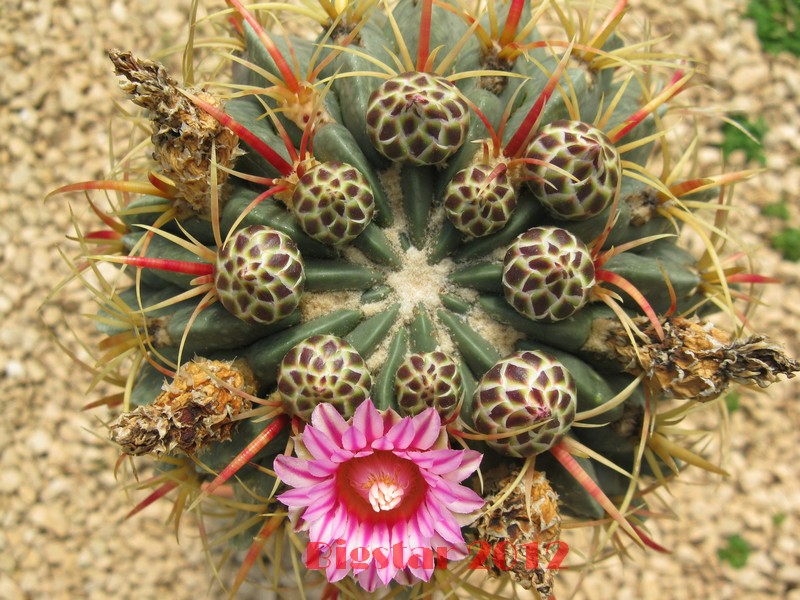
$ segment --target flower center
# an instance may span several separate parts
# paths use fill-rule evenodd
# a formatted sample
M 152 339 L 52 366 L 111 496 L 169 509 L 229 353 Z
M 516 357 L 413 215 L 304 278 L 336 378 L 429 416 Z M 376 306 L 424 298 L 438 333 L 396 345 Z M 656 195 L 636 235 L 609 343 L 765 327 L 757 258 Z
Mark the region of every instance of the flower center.
M 336 479 L 337 489 L 340 498 L 360 519 L 374 522 L 387 521 L 407 517 L 414 513 L 424 499 L 427 489 L 427 485 L 416 464 L 411 461 L 397 456 L 389 451 L 375 451 L 372 455 L 353 459 L 342 464 L 337 471 Z
M 390 510 L 396 507 L 401 501 L 404 494 L 403 488 L 393 482 L 378 481 L 372 484 L 369 490 L 369 500 L 373 509 L 377 512 Z

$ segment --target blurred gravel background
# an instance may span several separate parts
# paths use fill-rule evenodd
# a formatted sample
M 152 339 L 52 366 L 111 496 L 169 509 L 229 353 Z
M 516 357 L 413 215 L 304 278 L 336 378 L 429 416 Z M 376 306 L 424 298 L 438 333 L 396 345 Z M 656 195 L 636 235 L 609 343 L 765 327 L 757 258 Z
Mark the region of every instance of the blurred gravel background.
M 195 528 L 185 526 L 178 544 L 165 523 L 170 505 L 159 503 L 130 521 L 121 521 L 142 493 L 124 494 L 111 471 L 118 452 L 104 440 L 103 411 L 81 412 L 89 377 L 53 346 L 52 335 L 75 347 L 62 315 L 96 311 L 84 292 L 71 287 L 39 316 L 38 306 L 67 271 L 56 249 L 71 230 L 69 202 L 74 206 L 80 222 L 91 222 L 78 195 L 42 201 L 46 192 L 66 183 L 103 177 L 108 168 L 108 132 L 113 99 L 123 101 L 104 51 L 115 46 L 146 54 L 183 40 L 188 2 L 70 0 L 0 1 L 0 278 L 0 410 L 0 600 L 52 598 L 184 599 L 225 597 L 214 585 Z M 590 599 L 781 598 L 800 600 L 800 463 L 798 389 L 794 381 L 770 387 L 768 394 L 743 393 L 730 425 L 731 448 L 724 465 L 732 475 L 724 481 L 692 471 L 671 487 L 670 504 L 681 519 L 660 523 L 655 530 L 658 541 L 674 551 L 671 556 L 635 552 L 625 566 L 611 560 L 589 576 L 577 597 Z M 676 4 L 653 0 L 633 0 L 627 22 L 637 29 L 648 15 L 655 33 L 671 35 L 663 48 L 705 60 L 710 84 L 700 92 L 703 106 L 763 117 L 769 128 L 764 145 L 768 172 L 738 187 L 735 219 L 742 224 L 741 240 L 756 253 L 760 273 L 781 277 L 786 284 L 768 288 L 752 326 L 785 343 L 789 354 L 798 357 L 800 267 L 769 248 L 769 239 L 781 222 L 761 215 L 759 208 L 785 197 L 792 223 L 800 217 L 800 64 L 788 54 L 773 56 L 762 53 L 752 21 L 742 19 L 745 3 L 737 0 L 685 0 Z M 707 165 L 719 164 L 720 121 L 713 112 L 700 122 L 706 132 L 701 159 Z M 751 548 L 744 567 L 737 569 L 717 556 L 735 533 Z M 741 151 L 730 157 L 730 169 L 746 166 Z M 558 589 L 558 598 L 569 597 L 569 578 Z M 253 590 L 242 597 L 265 597 Z

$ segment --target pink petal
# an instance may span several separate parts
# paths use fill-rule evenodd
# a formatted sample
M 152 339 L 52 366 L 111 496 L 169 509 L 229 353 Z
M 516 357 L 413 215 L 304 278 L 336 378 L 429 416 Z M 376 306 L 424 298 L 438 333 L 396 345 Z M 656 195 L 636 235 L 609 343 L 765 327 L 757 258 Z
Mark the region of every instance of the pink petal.
M 460 467 L 442 475 L 447 480 L 455 482 L 461 482 L 475 472 L 478 468 L 484 455 L 474 450 L 464 450 Z
M 384 433 L 383 419 L 370 398 L 360 404 L 355 411 L 352 422 L 352 426 L 362 432 L 366 438 L 366 444 L 370 444 L 374 441 L 382 437 Z
M 330 563 L 326 569 L 326 576 L 329 582 L 334 583 L 339 581 L 349 574 L 350 570 L 349 567 L 342 567 L 338 566 L 335 555 L 331 555 Z
M 430 498 L 426 499 L 426 504 L 431 514 L 434 523 L 435 531 L 441 535 L 447 542 L 454 543 L 463 543 L 464 541 L 460 528 L 450 512 L 445 505 L 441 505 L 435 500 L 431 501 Z
M 405 567 L 404 569 L 398 571 L 398 572 L 395 576 L 395 581 L 402 585 L 407 586 L 411 586 L 418 582 L 410 573 Z
M 282 455 L 280 455 L 275 458 L 273 467 L 276 473 L 281 480 L 288 485 L 296 488 L 310 486 L 319 483 L 326 478 L 315 474 L 310 467 L 313 463 L 313 461 Z
M 371 537 L 373 525 L 367 522 L 361 522 L 358 527 L 355 537 L 351 540 L 347 540 L 348 557 L 352 562 L 359 563 L 367 563 L 371 562 Z M 362 556 L 362 551 L 367 557 L 361 560 Z M 365 569 L 362 567 L 358 567 L 358 572 Z M 356 560 L 350 559 L 354 555 L 356 556 Z M 351 564 L 351 566 L 356 572 L 356 568 Z
M 352 542 L 359 534 L 359 528 L 361 524 L 360 519 L 354 517 L 348 519 L 348 522 L 346 530 L 345 540 L 348 544 L 349 547 Z
M 402 568 L 405 566 L 408 554 L 409 522 L 403 521 L 399 521 L 391 525 L 390 530 L 390 543 L 393 554 L 393 561 L 395 560 L 394 555 L 395 550 L 397 550 L 397 559 Z M 399 543 L 399 547 L 395 548 Z
M 415 431 L 411 418 L 405 418 L 393 426 L 386 434 L 386 439 L 393 443 L 395 449 L 402 450 L 406 449 L 413 440 L 415 436 Z
M 306 488 L 298 488 L 289 490 L 278 496 L 277 499 L 288 507 L 306 508 L 311 501 L 313 495 L 309 493 Z
M 337 558 L 337 553 L 336 549 L 341 546 L 337 543 L 339 539 L 336 540 L 332 540 L 331 545 L 332 549 L 330 557 L 330 561 L 326 569 L 326 576 L 329 582 L 334 582 L 339 581 L 350 572 L 349 560 L 339 561 Z M 343 536 L 340 540 L 346 542 L 348 538 L 347 536 Z
M 420 557 L 417 559 L 410 559 L 407 564 L 408 571 L 417 578 L 428 582 L 433 573 L 435 567 L 436 557 L 435 551 L 431 549 L 429 553 L 421 548 L 412 548 L 412 555 Z M 429 564 L 426 566 L 424 558 L 425 554 L 429 554 L 430 558 Z
M 412 549 L 428 545 L 428 536 L 421 536 L 419 530 L 414 521 L 414 516 L 408 521 L 401 521 L 395 524 L 392 528 L 391 535 L 392 547 L 394 552 L 396 544 L 399 544 L 398 551 L 398 562 L 401 566 L 401 570 L 395 576 L 395 580 L 406 569 Z
M 355 457 L 353 451 L 343 449 L 338 447 L 331 455 L 330 459 L 332 463 L 340 464 L 350 460 Z
M 438 540 L 432 540 L 432 545 L 434 544 L 438 547 L 442 546 L 447 548 L 447 555 L 448 561 L 457 561 L 467 557 L 469 553 L 467 543 L 450 545 L 445 544 L 444 541 L 440 544 Z
M 308 461 L 307 469 L 312 476 L 316 477 L 325 478 L 330 476 L 337 470 L 339 465 L 328 460 L 313 459 Z
M 314 458 L 324 460 L 331 460 L 333 453 L 337 450 L 338 446 L 325 434 L 313 427 L 307 425 L 304 430 L 302 436 L 302 441 L 307 450 Z
M 384 585 L 388 585 L 397 572 L 398 568 L 394 563 L 392 554 L 391 539 L 389 528 L 384 522 L 376 525 L 373 531 L 373 549 L 381 552 L 385 557 L 385 561 L 380 561 L 374 558 L 375 554 L 373 551 L 374 566 L 376 566 L 378 576 Z
M 367 569 L 358 572 L 354 574 L 354 577 L 361 586 L 368 592 L 373 592 L 381 582 L 379 578 L 378 571 L 376 564 L 372 561 Z
M 418 451 L 409 451 L 397 454 L 412 461 L 422 469 L 438 475 L 451 472 L 459 467 L 462 463 L 463 458 L 461 450 L 442 449 L 444 450 L 431 450 L 422 452 Z
M 434 534 L 434 527 L 433 520 L 425 502 L 423 502 L 418 508 L 412 519 L 409 529 L 414 528 L 417 535 L 420 539 L 428 539 Z
M 335 408 L 331 404 L 321 403 L 316 406 L 311 416 L 311 422 L 314 427 L 327 436 L 337 445 L 341 446 L 341 438 L 347 428 L 347 423 Z
M 288 507 L 307 507 L 314 503 L 319 503 L 324 502 L 327 498 L 330 503 L 334 497 L 333 490 L 334 484 L 333 480 L 326 480 L 325 482 L 312 486 L 288 490 L 276 498 Z
M 327 522 L 336 511 L 339 505 L 338 499 L 334 494 L 315 503 L 310 504 L 306 509 L 303 515 L 304 520 L 310 523 Z
M 332 543 L 338 539 L 343 538 L 347 527 L 348 513 L 345 507 L 340 502 L 330 513 L 329 517 L 312 521 L 308 531 L 310 540 L 329 543 Z
M 388 430 L 402 419 L 400 415 L 391 408 L 383 412 L 382 415 L 384 430 L 384 432 L 388 431 Z
M 347 450 L 354 451 L 358 451 L 363 449 L 367 446 L 367 442 L 365 434 L 355 427 L 350 427 L 345 433 L 342 438 L 342 447 Z
M 485 500 L 472 490 L 464 486 L 440 478 L 438 487 L 429 489 L 428 494 L 441 503 L 441 506 L 446 506 L 448 511 L 460 513 L 470 513 L 481 509 L 485 505 Z
M 436 441 L 441 431 L 441 420 L 437 412 L 433 408 L 429 408 L 412 418 L 416 434 L 413 440 L 408 446 L 421 450 L 428 450 Z
M 468 555 L 466 543 L 459 543 L 453 544 L 446 541 L 438 534 L 434 534 L 429 541 L 433 549 L 443 549 L 443 555 L 447 562 L 463 560 Z
M 372 441 L 371 448 L 375 450 L 382 450 L 389 451 L 394 450 L 394 444 L 389 440 L 385 437 Z
M 356 573 L 364 569 L 354 569 L 352 563 L 354 562 L 359 563 L 363 561 L 352 561 L 352 555 L 360 556 L 361 548 L 368 548 L 369 540 L 369 533 L 371 533 L 372 526 L 363 522 L 355 520 L 351 520 L 351 524 L 348 528 L 348 535 L 344 538 L 346 542 L 346 549 L 347 565 L 349 569 L 353 568 Z M 371 558 L 368 556 L 364 563 L 368 563 Z
M 461 560 L 466 557 L 466 552 L 462 552 L 462 549 L 466 549 L 466 544 L 458 544 L 454 545 L 446 542 L 438 534 L 434 534 L 430 540 L 431 546 L 435 549 L 442 549 L 441 553 L 444 559 L 448 562 Z

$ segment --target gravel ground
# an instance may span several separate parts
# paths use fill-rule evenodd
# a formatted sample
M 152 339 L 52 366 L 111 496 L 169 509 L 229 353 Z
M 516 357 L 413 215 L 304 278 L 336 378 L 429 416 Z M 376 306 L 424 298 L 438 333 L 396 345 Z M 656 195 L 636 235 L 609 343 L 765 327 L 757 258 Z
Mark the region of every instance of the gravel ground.
M 221 595 L 213 586 L 201 545 L 191 527 L 184 528 L 179 543 L 164 525 L 170 507 L 159 503 L 130 521 L 121 520 L 141 494 L 123 494 L 110 469 L 118 454 L 105 440 L 97 421 L 103 411 L 80 412 L 90 378 L 54 347 L 53 335 L 76 347 L 63 316 L 96 310 L 83 291 L 70 288 L 59 296 L 59 304 L 39 313 L 38 306 L 67 271 L 56 249 L 71 229 L 68 201 L 62 196 L 43 203 L 45 193 L 64 183 L 101 177 L 108 168 L 107 149 L 111 98 L 121 99 L 103 51 L 114 46 L 148 53 L 174 42 L 182 28 L 187 0 L 166 4 L 152 1 L 51 0 L 4 2 L 0 6 L 0 130 L 5 131 L 0 149 L 0 267 L 4 284 L 0 293 L 0 401 L 5 417 L 0 425 L 0 599 L 46 598 L 213 598 Z M 656 538 L 674 551 L 671 556 L 637 553 L 623 566 L 611 561 L 589 576 L 577 598 L 800 598 L 800 547 L 794 534 L 800 530 L 800 449 L 796 443 L 800 415 L 794 381 L 773 386 L 767 394 L 744 393 L 730 424 L 730 451 L 724 464 L 732 476 L 722 481 L 693 472 L 671 487 L 670 505 L 681 519 L 658 524 Z M 633 0 L 630 20 L 635 26 L 647 13 L 657 33 L 671 35 L 667 48 L 705 60 L 709 85 L 699 92 L 703 105 L 764 116 L 770 128 L 764 147 L 769 171 L 738 187 L 735 219 L 743 224 L 742 242 L 756 251 L 761 273 L 782 277 L 785 283 L 765 290 L 765 304 L 752 321 L 754 328 L 785 342 L 790 355 L 800 356 L 797 334 L 800 306 L 789 302 L 800 286 L 800 266 L 782 260 L 766 243 L 777 222 L 760 216 L 759 207 L 785 196 L 794 220 L 800 210 L 800 142 L 797 107 L 800 102 L 800 67 L 796 58 L 762 54 L 752 23 L 741 19 L 744 3 L 736 0 L 687 0 L 677 3 Z M 718 560 L 717 553 L 731 534 L 739 534 L 753 549 L 745 566 L 738 570 Z M 701 162 L 718 162 L 719 119 L 712 113 L 700 121 L 705 134 Z M 80 222 L 89 222 L 82 201 L 72 197 Z M 730 167 L 742 167 L 743 156 L 732 156 Z M 558 598 L 569 596 L 565 577 Z

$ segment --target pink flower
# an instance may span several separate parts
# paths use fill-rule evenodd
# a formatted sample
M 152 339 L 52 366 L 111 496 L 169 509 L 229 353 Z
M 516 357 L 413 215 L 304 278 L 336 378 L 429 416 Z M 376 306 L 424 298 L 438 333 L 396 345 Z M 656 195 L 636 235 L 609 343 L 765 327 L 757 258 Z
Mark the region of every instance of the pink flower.
M 460 560 L 468 554 L 460 528 L 473 521 L 484 503 L 480 495 L 459 484 L 477 469 L 482 457 L 477 451 L 448 449 L 447 435 L 435 410 L 429 409 L 414 417 L 402 418 L 391 409 L 382 413 L 368 400 L 360 404 L 349 425 L 330 404 L 318 404 L 297 444 L 297 457 L 277 456 L 273 467 L 282 481 L 293 488 L 277 498 L 288 507 L 298 530 L 308 531 L 309 541 L 304 560 L 309 568 L 324 568 L 329 581 L 337 582 L 351 572 L 360 585 L 369 592 L 394 580 L 408 585 L 418 579 L 427 581 L 443 559 Z

